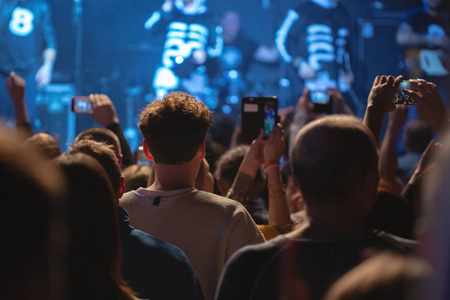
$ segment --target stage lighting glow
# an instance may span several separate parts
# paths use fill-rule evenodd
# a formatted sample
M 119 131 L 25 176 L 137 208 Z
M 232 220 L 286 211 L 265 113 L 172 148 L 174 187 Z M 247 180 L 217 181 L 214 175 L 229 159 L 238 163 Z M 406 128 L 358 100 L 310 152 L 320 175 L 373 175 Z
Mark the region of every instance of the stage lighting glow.
M 230 104 L 238 104 L 239 102 L 239 97 L 235 95 L 231 95 L 228 97 L 227 98 L 226 102 Z
M 290 86 L 290 81 L 286 78 L 281 78 L 279 81 L 279 83 L 281 87 L 285 87 L 286 88 Z
M 232 112 L 232 108 L 228 105 L 226 104 L 222 106 L 222 112 L 225 114 L 230 114 Z
M 235 70 L 230 70 L 228 74 L 230 79 L 237 79 L 239 76 L 239 72 Z
M 178 64 L 182 64 L 184 62 L 184 58 L 181 56 L 177 56 L 175 59 L 176 63 Z

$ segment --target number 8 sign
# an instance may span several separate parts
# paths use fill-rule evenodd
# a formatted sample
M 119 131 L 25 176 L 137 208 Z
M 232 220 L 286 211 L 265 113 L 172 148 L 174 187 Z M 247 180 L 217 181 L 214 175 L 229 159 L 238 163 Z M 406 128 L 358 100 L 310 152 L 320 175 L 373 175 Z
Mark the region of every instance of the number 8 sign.
M 34 15 L 30 10 L 18 7 L 13 11 L 11 20 L 9 24 L 9 28 L 10 30 L 14 35 L 23 37 L 28 35 L 33 32 L 34 26 L 33 22 L 34 18 Z

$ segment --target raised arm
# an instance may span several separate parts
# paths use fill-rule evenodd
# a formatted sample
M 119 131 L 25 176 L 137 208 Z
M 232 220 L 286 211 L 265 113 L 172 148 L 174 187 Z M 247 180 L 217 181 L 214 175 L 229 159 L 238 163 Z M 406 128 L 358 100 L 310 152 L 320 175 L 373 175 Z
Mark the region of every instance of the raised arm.
M 405 93 L 411 97 L 417 104 L 417 110 L 419 117 L 436 131 L 441 139 L 444 137 L 449 125 L 447 113 L 436 84 L 420 79 L 416 80 L 410 80 L 411 84 L 411 90 L 405 90 Z
M 125 168 L 133 164 L 131 151 L 128 142 L 125 137 L 122 130 L 117 114 L 116 109 L 114 105 L 108 96 L 104 95 L 94 94 L 96 95 L 90 95 L 89 97 L 93 107 L 93 111 L 91 115 L 99 124 L 112 131 L 115 133 L 119 140 L 123 157 L 122 160 L 122 167 Z
M 239 202 L 244 205 L 245 205 L 250 195 L 251 188 L 253 185 L 256 174 L 258 170 L 264 162 L 263 151 L 264 146 L 263 137 L 263 133 L 262 130 L 257 139 L 253 141 L 253 142 L 246 154 L 240 166 L 238 173 L 235 178 L 231 187 L 226 196 L 226 197 L 234 200 Z
M 402 127 L 408 117 L 409 107 L 405 105 L 398 105 L 396 110 L 389 113 L 389 121 L 384 139 L 381 145 L 379 165 L 379 169 L 381 180 L 388 184 L 391 192 L 397 195 L 401 194 L 403 187 L 403 185 L 400 180 L 396 175 L 397 165 L 397 141 Z
M 286 233 L 291 231 L 292 222 L 290 215 L 286 197 L 286 191 L 282 180 L 280 160 L 284 152 L 284 147 L 285 145 L 283 131 L 281 126 L 279 123 L 271 133 L 264 148 L 265 171 L 268 177 L 269 203 L 269 224 L 278 228 L 281 232 Z
M 400 84 L 403 79 L 402 76 L 395 78 L 392 76 L 376 76 L 374 83 L 368 98 L 368 103 L 365 116 L 363 122 L 373 133 L 378 145 L 379 145 L 380 134 L 383 121 L 384 114 L 391 111 L 395 110 L 394 97 L 397 90 Z
M 12 99 L 13 103 L 17 132 L 18 136 L 21 140 L 25 140 L 33 135 L 29 118 L 25 102 L 25 90 L 26 84 L 24 79 L 17 75 L 13 72 L 11 72 L 6 81 L 8 91 Z

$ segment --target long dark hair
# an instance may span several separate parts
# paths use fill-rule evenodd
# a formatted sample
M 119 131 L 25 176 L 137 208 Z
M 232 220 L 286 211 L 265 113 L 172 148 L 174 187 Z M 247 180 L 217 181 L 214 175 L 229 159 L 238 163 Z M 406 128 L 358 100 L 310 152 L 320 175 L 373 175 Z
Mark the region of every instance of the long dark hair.
M 112 188 L 106 173 L 96 160 L 87 155 L 79 153 L 74 155 L 67 155 L 61 159 L 60 165 L 67 178 L 68 183 L 69 211 L 69 273 L 70 277 L 69 286 L 71 299 L 133 299 L 133 292 L 127 286 L 120 275 L 121 263 L 121 252 L 117 224 L 116 208 L 114 204 Z

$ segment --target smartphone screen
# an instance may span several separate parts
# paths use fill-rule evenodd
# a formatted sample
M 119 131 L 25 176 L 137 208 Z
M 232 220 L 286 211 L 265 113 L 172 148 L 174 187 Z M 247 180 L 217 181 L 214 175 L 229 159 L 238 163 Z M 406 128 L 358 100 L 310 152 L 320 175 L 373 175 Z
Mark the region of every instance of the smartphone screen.
M 260 135 L 259 134 L 262 128 L 264 132 L 264 138 L 267 139 L 278 121 L 278 99 L 272 95 L 268 97 L 243 97 L 241 102 L 242 104 L 241 129 L 241 134 L 240 141 L 244 143 L 249 144 Z
M 143 166 L 147 166 L 151 167 L 153 164 L 153 162 L 148 159 L 145 155 L 143 148 L 143 146 L 139 146 L 137 150 L 137 155 L 136 153 L 137 159 L 137 164 Z
M 324 105 L 329 104 L 330 100 L 329 92 L 316 91 L 312 91 L 314 92 L 311 92 L 311 102 L 315 104 L 320 104 Z
M 412 99 L 412 98 L 404 93 L 405 88 L 406 89 L 410 89 L 411 87 L 410 82 L 408 81 L 402 81 L 399 86 L 397 93 L 396 91 L 395 100 L 395 104 L 406 105 L 416 105 L 416 104 Z
M 93 112 L 92 105 L 92 103 L 90 101 L 88 96 L 74 96 L 72 99 L 72 103 L 71 108 L 72 106 L 72 111 L 76 113 L 84 113 L 89 114 Z
M 268 139 L 268 138 L 274 127 L 276 123 L 276 112 L 275 114 L 277 102 L 269 101 L 265 103 L 264 107 L 265 105 L 264 111 L 265 115 L 264 122 L 264 139 Z
M 332 105 L 329 92 L 328 90 L 326 91 L 311 91 L 311 101 L 314 105 L 314 112 L 317 113 L 322 113 L 331 114 L 332 112 Z

